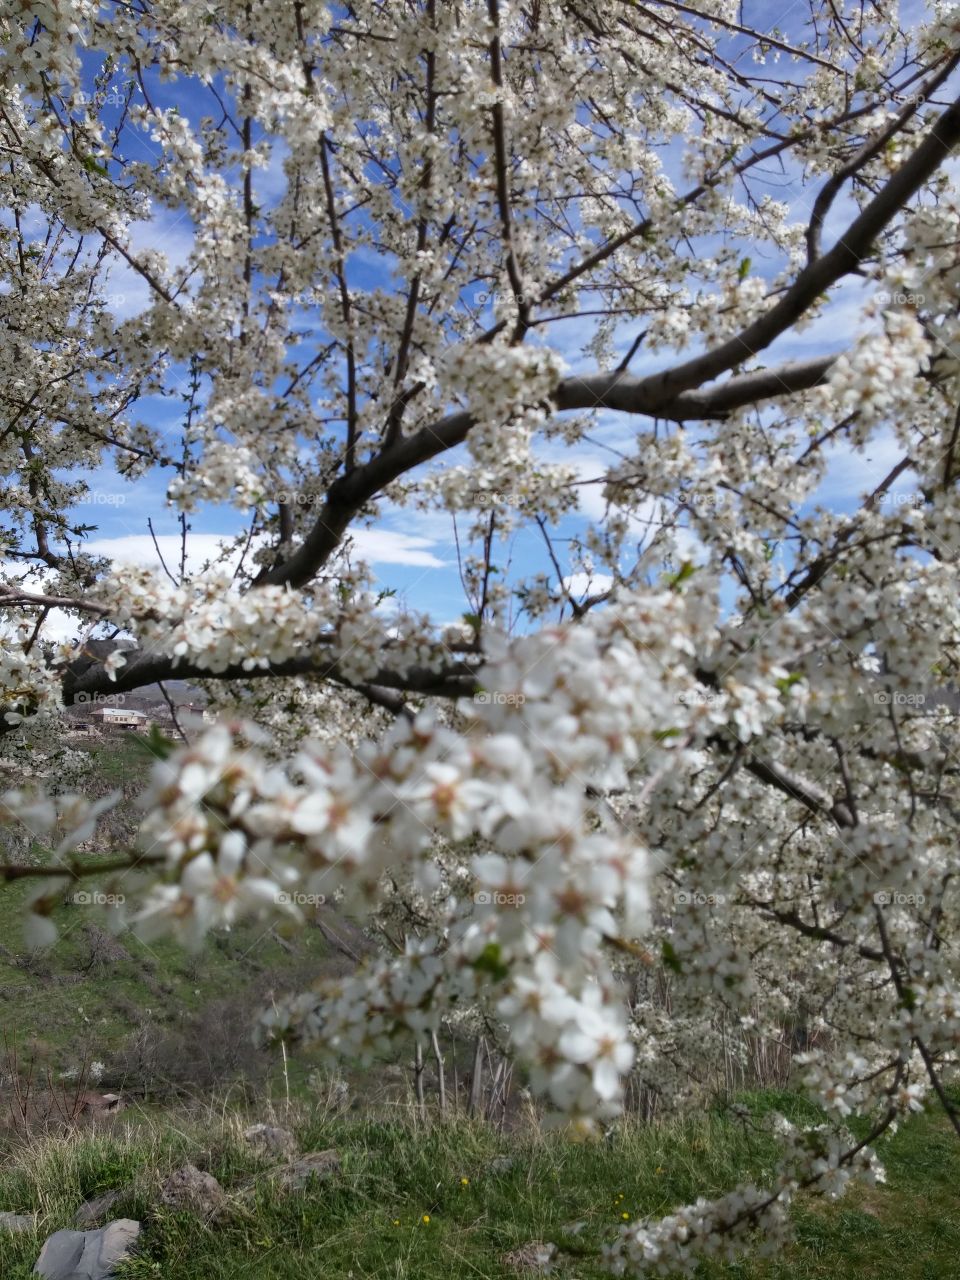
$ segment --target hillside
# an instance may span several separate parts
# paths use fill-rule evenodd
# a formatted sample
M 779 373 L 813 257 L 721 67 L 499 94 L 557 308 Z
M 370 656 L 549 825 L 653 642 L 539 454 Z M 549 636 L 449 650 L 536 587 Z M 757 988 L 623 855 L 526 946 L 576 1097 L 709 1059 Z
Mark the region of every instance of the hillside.
M 163 1083 L 204 1088 L 244 1075 L 262 1079 L 271 1064 L 253 1049 L 250 1033 L 252 1014 L 275 995 L 305 987 L 322 972 L 339 972 L 351 963 L 330 942 L 331 928 L 321 922 L 285 933 L 256 921 L 212 933 L 200 954 L 192 955 L 168 938 L 147 945 L 127 930 L 116 936 L 107 932 L 101 912 L 67 901 L 53 912 L 60 938 L 50 950 L 30 950 L 23 939 L 24 902 L 36 888 L 24 881 L 3 885 L 0 902 L 0 1024 L 9 1049 L 44 1072 L 71 1073 L 96 1060 L 106 1067 L 104 1079 L 127 1090 L 159 1089 Z M 143 787 L 151 759 L 144 743 L 129 736 L 115 736 L 88 749 L 95 763 L 89 789 L 92 795 L 120 788 L 128 798 L 105 826 L 119 848 L 135 829 L 135 813 L 129 800 Z M 102 832 L 97 834 L 99 848 L 86 856 L 108 852 Z

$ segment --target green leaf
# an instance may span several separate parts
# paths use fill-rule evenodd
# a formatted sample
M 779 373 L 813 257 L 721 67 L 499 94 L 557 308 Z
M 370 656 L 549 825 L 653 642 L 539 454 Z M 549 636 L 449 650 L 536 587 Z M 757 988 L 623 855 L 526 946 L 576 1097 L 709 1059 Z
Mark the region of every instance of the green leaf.
M 109 177 L 109 173 L 108 169 L 95 160 L 93 157 L 88 155 L 81 158 L 83 166 L 88 172 L 97 174 L 104 177 Z
M 803 679 L 802 674 L 793 672 L 786 677 L 777 680 L 776 684 L 780 693 L 785 693 L 794 685 Z
M 489 942 L 473 962 L 473 968 L 478 972 L 488 973 L 495 981 L 503 981 L 508 975 L 509 971 L 506 965 L 501 961 L 501 949 L 498 943 Z
M 751 258 L 749 256 L 742 259 L 739 265 L 738 272 L 738 278 L 741 280 L 745 279 L 749 272 L 752 264 Z
M 681 735 L 681 729 L 677 727 L 668 728 L 656 731 L 653 735 L 656 741 L 662 741 Z
M 695 567 L 693 563 L 689 561 L 684 561 L 679 571 L 672 575 L 667 575 L 666 584 L 671 590 L 676 590 L 688 579 L 695 573 Z
M 678 974 L 682 973 L 682 966 L 679 958 L 672 944 L 669 940 L 664 940 L 662 944 L 662 958 L 665 965 L 674 972 Z

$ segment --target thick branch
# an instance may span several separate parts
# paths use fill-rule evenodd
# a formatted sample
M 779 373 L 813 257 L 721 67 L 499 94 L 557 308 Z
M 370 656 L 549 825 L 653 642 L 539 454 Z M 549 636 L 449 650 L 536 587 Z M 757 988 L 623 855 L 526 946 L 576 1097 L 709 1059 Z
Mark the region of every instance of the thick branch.
M 854 948 L 861 957 L 872 962 L 882 963 L 884 959 L 884 952 L 844 937 L 827 928 L 804 921 L 796 911 L 784 911 L 763 903 L 755 903 L 761 911 L 798 932 L 805 937 L 828 942 L 840 948 Z
M 89 875 L 104 875 L 138 869 L 149 866 L 158 866 L 165 862 L 165 856 L 133 851 L 126 857 L 83 862 L 71 859 L 61 863 L 45 864 L 0 864 L 0 882 L 31 878 L 65 878 L 76 880 Z
M 898 114 L 882 129 L 866 141 L 850 160 L 834 173 L 821 189 L 815 200 L 807 232 L 808 261 L 812 262 L 819 256 L 821 231 L 828 211 L 847 178 L 852 177 L 883 151 L 888 141 L 897 134 L 919 109 L 946 80 L 960 63 L 960 50 L 957 50 L 943 65 L 907 102 Z
M 942 113 L 925 138 L 840 237 L 831 250 L 804 268 L 777 303 L 736 335 L 714 349 L 672 368 L 645 378 L 642 385 L 651 400 L 665 406 L 682 393 L 724 373 L 770 345 L 778 337 L 789 329 L 827 290 L 862 263 L 877 238 L 909 200 L 913 198 L 960 142 L 960 97 Z
M 648 379 L 625 374 L 618 371 L 566 379 L 558 390 L 555 398 L 558 409 L 589 409 L 597 407 L 629 413 L 662 417 L 673 421 L 722 420 L 736 409 L 768 399 L 809 389 L 823 383 L 836 357 L 823 356 L 801 361 L 791 362 L 772 368 L 752 371 L 703 390 L 682 392 L 668 405 L 657 407 L 656 399 L 648 393 Z
M 66 705 L 86 701 L 99 694 L 131 692 L 145 685 L 167 680 L 211 679 L 237 681 L 306 676 L 352 684 L 336 660 L 321 652 L 301 654 L 284 662 L 250 669 L 238 662 L 216 672 L 194 660 L 176 659 L 167 655 L 129 650 L 124 652 L 128 660 L 112 680 L 100 662 L 83 665 L 72 664 L 63 675 L 63 700 Z M 476 678 L 467 662 L 452 663 L 443 671 L 414 667 L 405 671 L 382 669 L 368 682 L 371 686 L 439 697 L 453 698 L 470 695 L 477 687 Z
M 610 385 L 582 379 L 566 379 L 555 395 L 558 408 L 612 408 L 670 418 L 680 414 L 695 418 L 712 409 L 711 402 L 683 401 L 683 397 L 709 380 L 722 375 L 769 345 L 796 322 L 833 284 L 860 265 L 878 236 L 960 142 L 960 98 L 942 113 L 931 131 L 827 253 L 806 267 L 777 303 L 740 332 L 714 349 L 669 369 L 628 383 L 616 372 Z M 318 521 L 296 553 L 261 577 L 261 583 L 306 584 L 338 545 L 353 516 L 385 486 L 416 465 L 461 442 L 474 422 L 469 414 L 461 412 L 421 430 L 333 485 Z M 813 378 L 807 385 L 816 385 L 826 372 L 826 364 Z M 727 401 L 722 410 L 734 407 Z
M 664 407 L 646 390 L 646 381 L 618 371 L 563 380 L 553 397 L 558 410 L 607 408 L 637 414 L 666 417 L 676 421 L 724 418 L 734 409 L 772 397 L 804 390 L 822 383 L 835 357 L 825 356 L 743 375 L 702 391 L 685 393 Z M 285 561 L 264 573 L 257 581 L 262 584 L 305 585 L 333 553 L 355 515 L 385 487 L 409 471 L 463 442 L 476 421 L 468 411 L 450 415 L 411 434 L 331 486 L 317 521 L 299 548 Z
M 785 795 L 801 804 L 816 816 L 833 821 L 839 828 L 850 828 L 857 824 L 846 805 L 835 801 L 824 791 L 780 765 L 764 761 L 752 755 L 744 761 L 743 767 L 760 781 L 775 788 Z

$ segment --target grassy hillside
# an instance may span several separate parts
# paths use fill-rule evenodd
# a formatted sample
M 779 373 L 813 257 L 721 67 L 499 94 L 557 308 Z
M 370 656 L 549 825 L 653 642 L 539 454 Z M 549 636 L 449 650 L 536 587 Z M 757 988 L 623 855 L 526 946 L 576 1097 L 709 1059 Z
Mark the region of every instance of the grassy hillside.
M 189 1037 L 197 1054 L 219 1055 L 222 1067 L 249 1045 L 249 1017 L 271 994 L 299 988 L 339 963 L 318 928 L 310 927 L 287 935 L 256 921 L 212 935 L 201 954 L 191 955 L 171 939 L 144 945 L 128 931 L 113 937 L 97 909 L 69 902 L 53 913 L 61 934 L 54 948 L 40 952 L 27 948 L 23 936 L 24 903 L 35 887 L 24 880 L 0 885 L 0 1029 L 16 1044 L 21 1058 L 58 1073 L 97 1059 L 112 1067 L 134 1060 L 163 1074 L 163 1057 L 176 1059 L 178 1038 Z M 145 783 L 151 759 L 142 741 L 120 736 L 92 746 L 91 795 L 119 788 L 129 797 L 137 794 Z M 130 801 L 120 806 L 112 827 L 98 834 L 99 853 L 128 846 L 136 823 Z M 216 1075 L 217 1064 L 210 1061 L 208 1074 Z M 198 1061 L 198 1077 L 205 1075 Z
M 61 1070 L 85 1058 L 106 1060 L 146 1026 L 169 1029 L 203 1020 L 204 1013 L 232 1002 L 249 1016 L 258 994 L 265 999 L 271 987 L 281 992 L 315 976 L 329 961 L 329 950 L 320 931 L 311 927 L 287 938 L 257 922 L 213 935 L 202 952 L 194 956 L 167 939 L 146 945 L 127 932 L 115 937 L 104 930 L 96 914 L 83 907 L 67 906 L 55 913 L 62 936 L 51 950 L 30 951 L 22 942 L 22 901 L 30 891 L 23 883 L 0 889 L 0 1026 L 14 1032 L 22 1049 Z
M 700 1194 L 713 1194 L 744 1174 L 763 1178 L 773 1155 L 768 1139 L 717 1113 L 662 1126 L 626 1126 L 608 1143 L 578 1146 L 559 1136 L 497 1134 L 492 1128 L 459 1123 L 423 1129 L 397 1113 L 387 1116 L 299 1112 L 294 1127 L 305 1151 L 336 1147 L 344 1164 L 340 1182 L 297 1193 L 278 1191 L 240 1136 L 245 1119 L 211 1108 L 204 1117 L 129 1115 L 112 1132 L 35 1144 L 0 1172 L 0 1208 L 41 1210 L 43 1232 L 68 1224 L 82 1198 L 133 1182 L 135 1189 L 112 1212 L 140 1218 L 145 1226 L 141 1254 L 124 1267 L 123 1280 L 298 1280 L 302 1277 L 439 1280 L 467 1277 L 501 1280 L 518 1275 L 506 1255 L 533 1240 L 556 1241 L 562 1248 L 555 1274 L 587 1280 L 600 1276 L 598 1250 L 615 1236 L 622 1213 L 661 1213 Z M 833 1206 L 806 1199 L 794 1213 L 798 1241 L 772 1260 L 702 1268 L 705 1280 L 957 1280 L 960 1243 L 960 1149 L 936 1116 L 917 1116 L 885 1145 L 888 1185 L 867 1193 L 856 1191 Z M 187 1159 L 215 1174 L 231 1198 L 226 1212 L 207 1225 L 191 1214 L 156 1209 L 156 1190 L 164 1174 Z M 26 1280 L 42 1239 L 42 1234 L 1 1243 L 4 1280 Z M 758 1095 L 750 1100 L 754 1113 L 792 1100 Z

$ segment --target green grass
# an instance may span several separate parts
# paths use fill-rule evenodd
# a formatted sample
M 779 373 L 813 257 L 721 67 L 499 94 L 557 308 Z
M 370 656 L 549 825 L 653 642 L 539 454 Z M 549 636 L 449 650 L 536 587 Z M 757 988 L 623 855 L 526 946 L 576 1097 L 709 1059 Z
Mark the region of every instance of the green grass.
M 115 939 L 123 949 L 105 962 L 92 962 L 92 944 L 87 925 L 105 929 L 104 917 L 94 908 L 76 904 L 57 908 L 53 916 L 61 932 L 57 944 L 44 952 L 31 952 L 23 941 L 24 902 L 32 888 L 22 882 L 0 888 L 0 1022 L 15 1030 L 18 1043 L 58 1069 L 88 1058 L 104 1059 L 138 1028 L 146 1009 L 153 1024 L 173 1027 L 215 1001 L 233 997 L 263 973 L 275 974 L 277 989 L 285 990 L 287 975 L 322 967 L 330 952 L 319 930 L 307 928 L 282 941 L 260 921 L 247 922 L 228 933 L 216 933 L 198 956 L 189 954 L 173 940 L 163 939 L 146 945 L 126 931 Z M 4 1017 L 4 1012 L 14 1010 L 17 1017 Z
M 81 739 L 71 744 L 75 749 L 89 756 L 93 765 L 94 775 L 111 788 L 130 786 L 135 792 L 146 786 L 154 756 L 149 747 L 148 740 L 136 734 L 112 734 L 99 741 L 86 742 Z
M 39 1235 L 0 1242 L 0 1270 L 6 1280 L 27 1280 L 44 1234 L 67 1224 L 83 1197 L 133 1182 L 136 1189 L 113 1212 L 144 1221 L 143 1249 L 123 1270 L 122 1280 L 299 1280 L 302 1276 L 380 1280 L 502 1280 L 514 1274 L 503 1262 L 504 1253 L 533 1239 L 552 1240 L 565 1248 L 557 1275 L 585 1280 L 601 1276 L 597 1251 L 615 1236 L 621 1213 L 660 1214 L 698 1195 L 715 1195 L 743 1175 L 762 1179 L 775 1158 L 769 1138 L 715 1112 L 659 1126 L 625 1125 L 609 1142 L 581 1145 L 559 1135 L 501 1135 L 489 1127 L 460 1122 L 423 1128 L 401 1113 L 328 1115 L 300 1109 L 294 1127 L 305 1151 L 337 1147 L 344 1167 L 341 1181 L 299 1194 L 278 1193 L 239 1135 L 245 1121 L 230 1111 L 209 1109 L 202 1117 L 128 1113 L 112 1131 L 37 1142 L 0 1170 L 0 1208 L 41 1211 Z M 889 1182 L 828 1205 L 805 1197 L 794 1211 L 797 1241 L 770 1261 L 751 1257 L 735 1265 L 702 1267 L 703 1280 L 955 1280 L 960 1273 L 960 1146 L 934 1114 L 914 1117 L 883 1148 Z M 152 1208 L 161 1176 L 187 1159 L 214 1173 L 230 1196 L 230 1211 L 209 1227 L 191 1215 Z M 752 1099 L 755 1111 L 803 1103 L 760 1094 Z
M 212 936 L 199 956 L 192 956 L 172 940 L 164 939 L 145 945 L 127 931 L 118 937 L 121 948 L 99 964 L 92 955 L 90 926 L 108 930 L 108 912 L 77 903 L 56 907 L 53 916 L 59 931 L 59 941 L 48 951 L 30 952 L 23 938 L 25 903 L 39 886 L 24 879 L 0 886 L 0 1026 L 14 1032 L 21 1055 L 56 1071 L 94 1059 L 107 1060 L 148 1020 L 152 1025 L 175 1030 L 214 1003 L 239 996 L 266 973 L 278 992 L 297 986 L 305 973 L 319 973 L 331 954 L 319 930 L 307 928 L 279 941 L 277 931 L 256 920 Z M 120 824 L 113 829 L 118 848 L 126 848 L 140 818 L 129 798 L 145 786 L 153 758 L 148 742 L 134 735 L 115 735 L 98 742 L 73 744 L 91 760 L 89 794 L 102 794 L 119 787 L 127 798 L 119 805 Z M 81 887 L 87 890 L 105 887 L 92 876 Z M 48 855 L 35 845 L 31 853 L 42 860 Z M 110 853 L 84 854 L 91 862 Z

